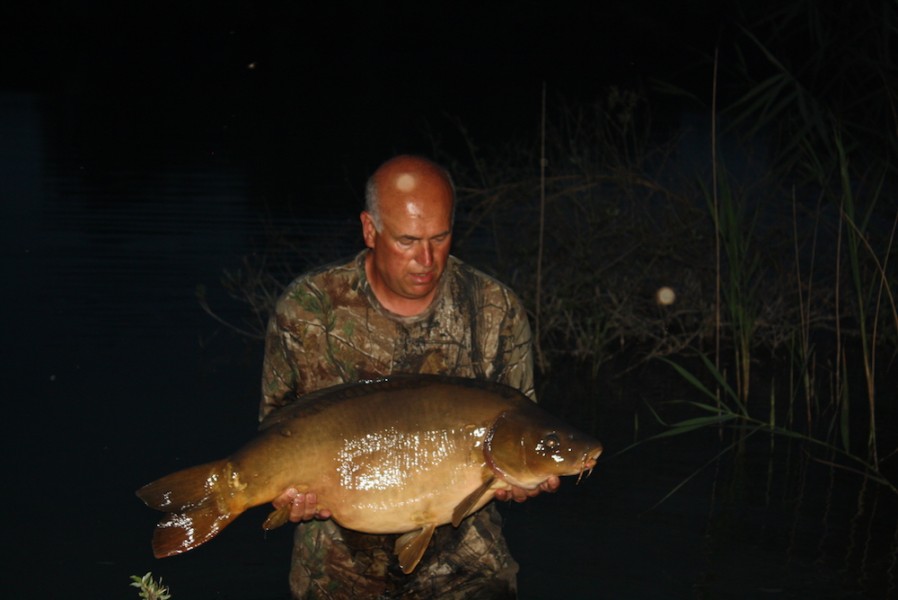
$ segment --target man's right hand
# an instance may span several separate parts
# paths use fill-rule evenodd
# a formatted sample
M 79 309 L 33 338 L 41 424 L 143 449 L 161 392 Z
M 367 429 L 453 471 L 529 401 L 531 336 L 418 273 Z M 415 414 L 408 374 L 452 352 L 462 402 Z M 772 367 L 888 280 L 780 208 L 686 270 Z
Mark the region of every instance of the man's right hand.
M 332 516 L 330 510 L 326 509 L 319 509 L 317 503 L 318 502 L 317 495 L 313 492 L 301 493 L 294 488 L 289 488 L 278 497 L 274 499 L 272 503 L 276 509 L 281 509 L 289 505 L 290 509 L 288 520 L 295 523 L 316 519 L 327 519 Z

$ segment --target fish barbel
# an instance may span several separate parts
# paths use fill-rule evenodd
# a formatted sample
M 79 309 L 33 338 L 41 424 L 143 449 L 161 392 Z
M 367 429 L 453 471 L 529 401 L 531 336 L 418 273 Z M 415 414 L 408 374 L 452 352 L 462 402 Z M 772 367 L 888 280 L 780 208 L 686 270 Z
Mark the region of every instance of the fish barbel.
M 464 518 L 486 505 L 498 490 L 516 486 L 533 490 L 551 476 L 580 475 L 591 472 L 602 449 L 601 443 L 548 414 L 519 391 L 505 385 L 477 380 L 433 375 L 411 375 L 337 386 L 306 395 L 266 417 L 257 436 L 227 458 L 177 471 L 140 488 L 136 494 L 150 507 L 167 513 L 155 528 L 152 545 L 156 558 L 183 553 L 208 541 L 248 508 L 272 502 L 289 487 L 317 493 L 319 507 L 331 510 L 332 518 L 343 527 L 371 534 L 401 534 L 394 547 L 404 573 L 413 571 L 427 547 L 436 527 L 450 523 L 457 527 Z M 289 505 L 270 514 L 263 527 L 270 529 L 287 522 Z

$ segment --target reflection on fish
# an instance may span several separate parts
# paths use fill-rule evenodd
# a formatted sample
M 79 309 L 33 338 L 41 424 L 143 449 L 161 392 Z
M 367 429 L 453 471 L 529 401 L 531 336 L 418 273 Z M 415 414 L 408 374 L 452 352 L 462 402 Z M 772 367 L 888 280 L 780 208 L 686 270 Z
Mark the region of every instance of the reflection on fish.
M 289 487 L 316 492 L 320 508 L 328 508 L 337 522 L 344 527 L 368 533 L 400 533 L 395 548 L 402 569 L 409 574 L 419 562 L 437 526 L 450 523 L 456 525 L 489 502 L 497 490 L 515 486 L 534 489 L 551 476 L 581 475 L 592 470 L 603 447 L 598 441 L 575 430 L 547 413 L 518 391 L 507 386 L 475 380 L 431 375 L 412 375 L 338 386 L 312 393 L 275 412 L 264 421 L 259 435 L 227 458 L 170 474 L 139 489 L 136 494 L 150 507 L 167 513 L 155 528 L 153 548 L 156 558 L 179 554 L 207 542 L 248 508 L 269 503 Z M 271 513 L 263 526 L 268 530 L 286 522 L 289 506 Z

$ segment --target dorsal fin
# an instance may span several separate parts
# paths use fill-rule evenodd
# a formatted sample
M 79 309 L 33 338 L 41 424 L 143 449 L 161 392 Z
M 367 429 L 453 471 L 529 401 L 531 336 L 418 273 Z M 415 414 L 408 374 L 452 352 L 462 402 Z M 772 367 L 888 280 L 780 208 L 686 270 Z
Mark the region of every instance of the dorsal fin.
M 531 400 L 517 389 L 500 383 L 454 376 L 427 374 L 403 374 L 399 373 L 372 379 L 364 379 L 353 382 L 340 384 L 293 397 L 287 404 L 273 411 L 262 420 L 259 429 L 263 430 L 293 418 L 312 415 L 331 404 L 350 398 L 394 390 L 425 388 L 429 386 L 443 384 L 463 387 L 475 390 L 480 390 L 501 396 L 510 403 L 520 405 L 532 404 Z

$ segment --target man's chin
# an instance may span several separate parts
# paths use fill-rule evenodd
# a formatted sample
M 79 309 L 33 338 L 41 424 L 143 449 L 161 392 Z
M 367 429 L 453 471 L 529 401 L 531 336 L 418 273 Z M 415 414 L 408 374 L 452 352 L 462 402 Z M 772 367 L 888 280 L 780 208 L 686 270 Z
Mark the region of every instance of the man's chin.
M 415 284 L 407 285 L 403 291 L 406 298 L 410 300 L 419 300 L 424 299 L 433 294 L 436 286 L 432 281 L 426 284 Z

